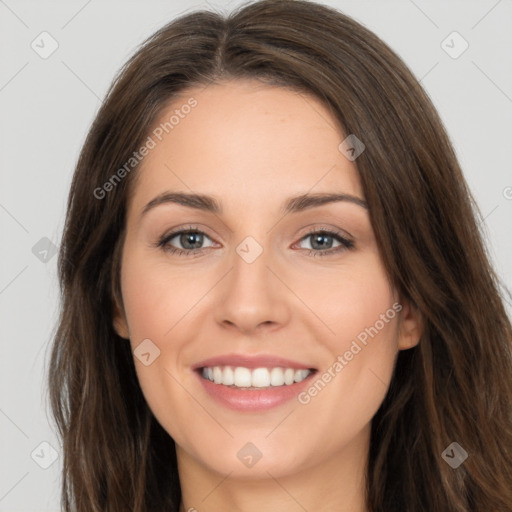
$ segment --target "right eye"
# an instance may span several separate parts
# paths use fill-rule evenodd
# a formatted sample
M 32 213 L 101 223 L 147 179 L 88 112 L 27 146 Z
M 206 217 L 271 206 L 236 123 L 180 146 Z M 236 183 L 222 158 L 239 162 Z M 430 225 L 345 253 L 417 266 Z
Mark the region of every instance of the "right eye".
M 196 247 L 202 245 L 205 237 L 211 240 L 205 233 L 191 226 L 192 227 L 182 230 L 178 230 L 163 236 L 156 245 L 165 251 L 173 254 L 188 256 L 196 254 L 202 251 L 205 247 Z M 175 239 L 177 239 L 179 244 L 184 248 L 174 247 L 170 242 Z

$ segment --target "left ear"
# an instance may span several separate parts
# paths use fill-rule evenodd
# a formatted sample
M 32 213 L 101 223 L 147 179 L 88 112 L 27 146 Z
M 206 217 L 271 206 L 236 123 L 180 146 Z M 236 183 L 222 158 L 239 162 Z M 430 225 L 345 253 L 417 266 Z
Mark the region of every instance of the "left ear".
M 127 340 L 131 338 L 130 337 L 128 325 L 124 311 L 122 311 L 120 307 L 116 305 L 115 310 L 113 317 L 113 326 L 118 335 L 123 338 Z
M 419 343 L 423 330 L 423 318 L 418 308 L 408 300 L 404 299 L 401 301 L 402 309 L 400 312 L 400 317 L 398 337 L 398 350 L 406 350 L 415 346 Z
M 119 303 L 121 302 L 117 294 L 114 289 L 113 293 L 112 306 L 112 323 L 115 331 L 120 337 L 129 340 L 130 336 L 128 324 L 124 310 L 124 306 Z

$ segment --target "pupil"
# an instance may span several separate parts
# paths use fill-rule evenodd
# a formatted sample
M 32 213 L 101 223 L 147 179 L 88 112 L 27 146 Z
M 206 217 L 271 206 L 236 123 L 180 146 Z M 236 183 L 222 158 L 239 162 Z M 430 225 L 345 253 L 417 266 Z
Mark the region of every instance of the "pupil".
M 183 247 L 195 249 L 196 248 L 200 248 L 201 244 L 201 235 L 198 233 L 188 233 L 183 235 L 182 236 L 181 242 L 183 246 Z M 195 238 L 199 236 L 199 240 L 194 243 L 194 238 Z M 191 243 L 193 247 L 189 247 L 186 245 L 190 242 Z
M 317 240 L 322 240 L 325 242 L 326 238 L 327 239 L 331 237 L 328 235 L 315 235 L 313 238 L 314 241 L 312 245 L 313 245 L 314 249 L 316 244 L 317 245 L 320 247 L 315 247 L 322 249 L 327 247 L 328 249 L 332 245 L 332 241 L 331 244 L 326 243 L 322 244 L 323 243 L 317 244 Z

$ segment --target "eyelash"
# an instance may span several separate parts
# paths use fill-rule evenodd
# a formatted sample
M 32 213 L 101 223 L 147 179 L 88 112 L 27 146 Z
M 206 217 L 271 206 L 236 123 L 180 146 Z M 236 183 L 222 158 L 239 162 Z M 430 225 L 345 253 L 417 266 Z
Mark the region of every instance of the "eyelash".
M 316 234 L 321 234 L 335 238 L 335 239 L 342 244 L 337 248 L 324 250 L 304 249 L 309 256 L 318 257 L 333 255 L 348 249 L 354 249 L 354 242 L 342 236 L 340 232 L 320 228 L 309 232 L 302 237 L 300 241 Z M 207 234 L 193 226 L 189 226 L 185 229 L 176 231 L 162 236 L 156 244 L 156 246 L 169 253 L 180 256 L 192 256 L 203 251 L 205 248 L 186 250 L 173 247 L 169 245 L 170 240 L 182 234 L 189 234 L 191 233 L 204 235 L 209 238 Z

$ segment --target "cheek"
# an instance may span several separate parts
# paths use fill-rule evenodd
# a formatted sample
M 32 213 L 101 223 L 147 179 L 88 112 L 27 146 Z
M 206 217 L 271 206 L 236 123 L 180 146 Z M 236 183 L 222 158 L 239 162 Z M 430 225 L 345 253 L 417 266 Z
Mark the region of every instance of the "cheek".
M 367 328 L 371 328 L 377 321 L 377 327 L 383 338 L 389 338 L 390 330 L 390 322 L 397 314 L 392 307 L 396 300 L 395 293 L 388 279 L 384 268 L 377 253 L 369 252 L 351 259 L 350 263 L 335 271 L 307 273 L 296 280 L 297 296 L 306 297 L 307 305 L 329 330 L 325 329 L 318 341 L 328 345 L 331 352 L 347 351 L 352 340 L 359 336 L 364 339 Z M 384 323 L 381 319 L 389 311 Z
M 338 327 L 344 330 L 345 358 L 356 371 L 360 372 L 360 377 L 370 392 L 374 390 L 381 391 L 388 385 L 392 373 L 394 362 L 398 348 L 398 312 L 401 308 L 389 283 L 383 269 L 380 265 L 374 265 L 374 272 L 369 271 L 359 284 L 358 289 L 352 290 L 353 302 L 347 305 L 347 316 L 344 315 L 344 323 Z
M 123 301 L 133 343 L 139 342 L 145 338 L 153 338 L 160 340 L 169 335 L 171 331 L 185 316 L 194 306 L 205 292 L 204 279 L 195 275 L 191 278 L 190 273 L 181 269 L 173 268 L 164 262 L 150 262 L 135 250 L 123 263 L 122 284 Z
M 334 453 L 357 436 L 369 424 L 385 398 L 393 372 L 397 352 L 396 329 L 396 318 L 390 320 L 379 330 L 374 327 L 375 319 L 371 314 L 372 321 L 364 328 L 354 325 L 350 326 L 331 348 L 332 358 L 318 372 L 308 388 L 298 396 L 298 401 L 301 405 L 301 410 L 297 417 L 308 418 L 315 418 L 315 424 L 321 426 L 329 431 L 323 450 Z
M 212 286 L 214 282 L 205 275 L 191 278 L 190 273 L 161 262 L 151 262 L 142 252 L 135 248 L 126 250 L 121 275 L 123 301 L 130 334 L 130 342 L 139 383 L 148 405 L 159 421 L 174 438 L 179 439 L 183 436 L 181 422 L 169 421 L 170 404 L 191 404 L 190 397 L 178 382 L 182 380 L 182 359 L 187 357 L 190 342 L 200 331 L 200 322 L 195 321 L 199 305 L 198 302 Z M 150 364 L 146 365 L 137 356 L 143 346 L 148 347 Z
M 398 348 L 398 315 L 401 308 L 379 260 L 375 257 L 369 257 L 354 267 L 343 272 L 322 291 L 317 290 L 310 297 L 312 307 L 321 313 L 323 322 L 332 330 L 319 338 L 331 357 L 320 370 L 312 385 L 299 400 L 320 423 L 336 425 L 348 431 L 359 428 L 371 419 L 384 399 L 391 379 Z

